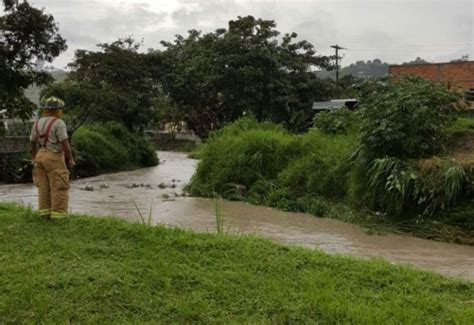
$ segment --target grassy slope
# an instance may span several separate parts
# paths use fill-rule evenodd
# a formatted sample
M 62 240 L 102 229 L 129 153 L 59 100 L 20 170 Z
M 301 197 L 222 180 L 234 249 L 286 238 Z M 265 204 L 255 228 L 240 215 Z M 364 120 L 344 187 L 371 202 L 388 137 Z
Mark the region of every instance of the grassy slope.
M 447 323 L 472 324 L 474 320 L 474 284 L 450 279 L 405 267 L 396 267 L 379 260 L 367 262 L 348 257 L 332 256 L 295 247 L 286 247 L 252 237 L 220 236 L 126 223 L 120 220 L 73 217 L 48 223 L 40 220 L 31 211 L 11 205 L 0 204 L 0 322 L 123 322 L 161 321 L 166 322 L 300 322 L 384 324 L 389 323 Z

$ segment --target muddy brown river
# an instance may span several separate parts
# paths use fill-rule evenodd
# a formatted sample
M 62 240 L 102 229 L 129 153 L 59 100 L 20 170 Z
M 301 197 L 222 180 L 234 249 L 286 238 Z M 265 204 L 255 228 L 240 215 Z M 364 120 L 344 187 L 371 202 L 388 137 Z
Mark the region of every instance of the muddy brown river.
M 395 263 L 406 263 L 446 275 L 474 280 L 474 247 L 444 243 L 398 235 L 369 235 L 357 226 L 331 219 L 318 218 L 307 214 L 282 212 L 271 208 L 256 206 L 240 202 L 232 202 L 223 200 L 222 204 L 225 229 L 231 233 L 253 233 L 283 243 L 320 249 L 331 254 L 338 253 L 364 257 L 380 257 Z M 152 223 L 181 227 L 202 232 L 215 232 L 214 200 L 198 198 L 182 197 L 183 187 L 191 178 L 198 162 L 187 158 L 186 154 L 170 152 L 159 152 L 161 164 L 155 167 L 98 176 L 72 182 L 70 207 L 72 212 L 104 216 L 112 215 L 132 221 L 139 221 L 137 206 L 146 219 L 151 211 Z M 33 185 L 16 184 L 14 185 L 0 185 L 0 201 L 14 201 L 36 207 L 36 189 Z

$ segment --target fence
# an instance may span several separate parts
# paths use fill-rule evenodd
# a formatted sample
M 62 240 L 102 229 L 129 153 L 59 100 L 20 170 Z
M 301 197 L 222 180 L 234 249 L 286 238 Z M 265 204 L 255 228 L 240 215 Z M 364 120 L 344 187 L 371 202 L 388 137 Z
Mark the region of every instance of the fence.
M 4 137 L 0 138 L 0 181 L 5 181 L 9 175 L 12 168 L 15 168 L 19 161 L 21 161 L 22 156 L 29 150 L 30 144 L 29 138 L 26 136 L 13 136 L 11 137 Z

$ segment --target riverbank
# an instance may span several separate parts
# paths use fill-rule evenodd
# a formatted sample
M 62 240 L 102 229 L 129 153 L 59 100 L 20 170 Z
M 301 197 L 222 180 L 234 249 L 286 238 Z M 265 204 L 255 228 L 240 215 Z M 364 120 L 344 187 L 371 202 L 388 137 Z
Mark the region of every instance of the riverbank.
M 158 165 L 159 159 L 153 144 L 148 138 L 141 134 L 132 132 L 122 125 L 112 122 L 99 124 L 97 123 L 86 124 L 80 127 L 74 134 L 71 140 L 75 159 L 77 164 L 71 171 L 71 179 L 89 177 L 107 173 L 130 170 Z M 1 178 L 0 183 L 25 183 L 32 182 L 32 175 L 31 156 L 29 152 L 20 152 L 15 155 L 10 157 L 6 169 L 0 173 Z
M 384 258 L 394 263 L 410 264 L 417 267 L 453 277 L 459 277 L 474 280 L 474 247 L 454 244 L 444 243 L 412 237 L 387 233 L 383 235 L 373 234 L 374 229 L 369 226 L 362 228 L 350 223 L 331 218 L 320 218 L 309 214 L 286 212 L 271 208 L 235 201 L 222 200 L 222 210 L 224 214 L 224 227 L 229 233 L 257 235 L 280 243 L 318 249 L 331 254 L 345 254 L 367 258 Z M 187 158 L 186 154 L 159 151 L 161 162 L 158 166 L 76 180 L 71 183 L 70 196 L 70 209 L 73 213 L 100 216 L 114 216 L 133 222 L 140 221 L 138 209 L 146 216 L 151 213 L 153 225 L 168 225 L 198 232 L 207 232 L 215 230 L 215 208 L 213 199 L 186 197 L 182 196 L 183 186 L 188 183 L 195 171 L 198 161 Z M 0 186 L 0 202 L 16 202 L 28 206 L 37 207 L 37 189 L 31 184 L 14 184 Z
M 182 230 L 145 226 L 108 218 L 72 217 L 48 223 L 40 220 L 31 210 L 8 204 L 0 204 L 0 254 L 3 262 L 0 271 L 0 312 L 2 322 L 194 322 L 305 322 L 406 323 L 455 322 L 468 325 L 474 321 L 474 283 L 455 280 L 407 267 L 394 266 L 380 260 L 364 261 L 349 257 L 333 256 L 300 248 L 283 246 L 250 236 L 237 237 L 194 233 Z
M 198 168 L 187 189 L 193 196 L 206 197 L 221 196 L 230 200 L 245 201 L 253 204 L 272 207 L 285 211 L 309 213 L 319 217 L 333 218 L 360 225 L 375 233 L 393 233 L 410 235 L 422 238 L 468 245 L 474 245 L 474 221 L 472 217 L 474 209 L 472 163 L 454 159 L 452 153 L 445 153 L 441 158 L 434 156 L 421 159 L 399 159 L 395 157 L 371 158 L 362 150 L 360 136 L 354 131 L 338 134 L 325 133 L 316 127 L 301 135 L 295 135 L 274 124 L 258 122 L 250 118 L 244 118 L 215 133 L 200 147 Z

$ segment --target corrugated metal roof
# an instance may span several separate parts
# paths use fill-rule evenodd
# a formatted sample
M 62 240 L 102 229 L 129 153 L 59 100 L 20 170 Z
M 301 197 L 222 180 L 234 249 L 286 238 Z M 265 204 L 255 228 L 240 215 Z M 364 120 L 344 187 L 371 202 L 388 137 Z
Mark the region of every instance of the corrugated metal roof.
M 349 103 L 352 108 L 357 102 L 357 99 L 354 99 L 350 98 L 348 99 L 335 99 L 330 101 L 314 102 L 312 108 L 314 110 L 329 110 L 342 108 L 346 107 L 347 109 Z
M 315 110 L 324 110 L 341 108 L 345 107 L 345 103 L 343 102 L 337 102 L 328 101 L 324 102 L 317 102 L 313 103 L 313 107 L 311 107 Z

